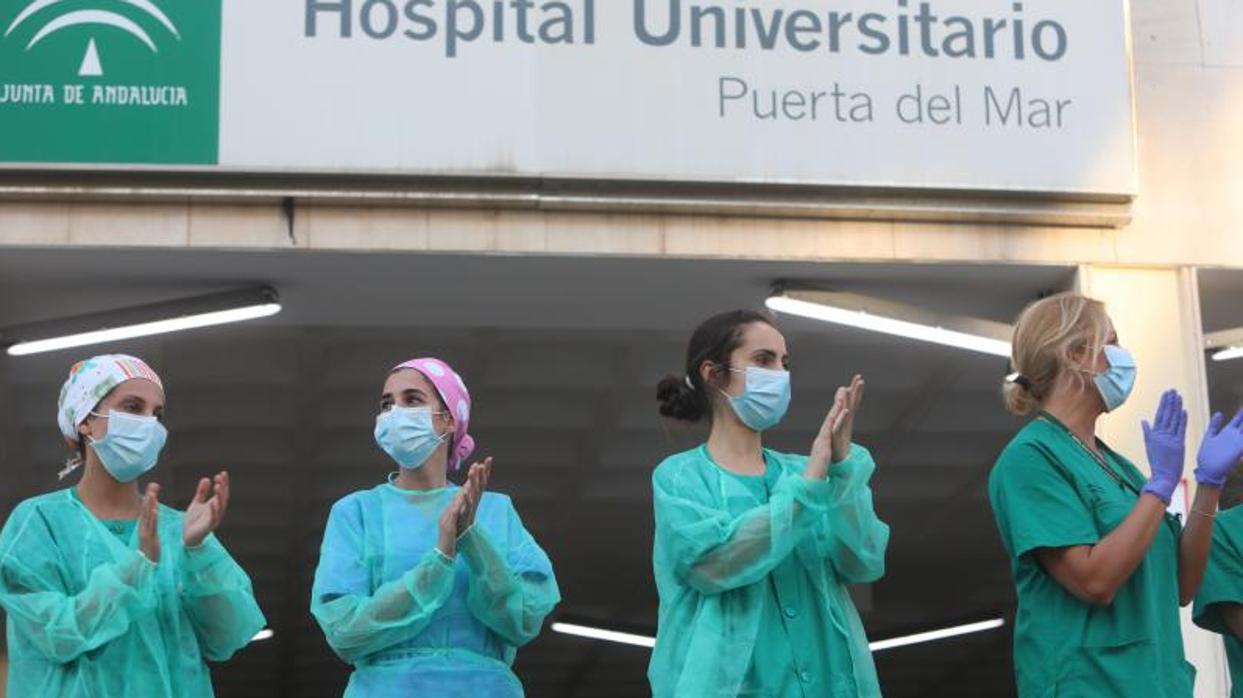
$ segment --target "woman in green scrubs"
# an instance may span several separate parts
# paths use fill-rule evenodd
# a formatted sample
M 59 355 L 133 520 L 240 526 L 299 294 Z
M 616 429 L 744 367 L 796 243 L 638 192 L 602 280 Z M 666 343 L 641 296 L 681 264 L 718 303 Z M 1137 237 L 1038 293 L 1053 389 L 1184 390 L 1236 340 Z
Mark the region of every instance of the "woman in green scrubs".
M 1193 616 L 1197 625 L 1223 636 L 1228 661 L 1232 687 L 1231 698 L 1243 698 L 1243 506 L 1236 505 L 1219 513 L 1214 526 L 1212 547 L 1203 584 L 1196 598 Z
M 870 697 L 881 695 L 865 633 L 845 585 L 875 581 L 883 575 L 889 528 L 876 517 L 868 484 L 875 467 L 866 449 L 851 443 L 852 423 L 863 396 L 863 380 L 857 376 L 840 390 L 807 456 L 779 453 L 762 447 L 762 433 L 781 421 L 790 401 L 787 343 L 768 315 L 738 310 L 710 318 L 693 333 L 688 351 L 685 375 L 663 379 L 658 388 L 661 415 L 689 422 L 711 418 L 711 431 L 706 444 L 664 460 L 653 475 L 656 528 L 653 562 L 660 598 L 659 629 L 648 673 L 655 698 L 695 698 L 700 696 L 833 697 Z
M 1121 347 L 1102 303 L 1077 294 L 1061 294 L 1034 303 L 1020 316 L 1014 333 L 1012 361 L 1016 372 L 1005 387 L 1007 409 L 1018 415 L 1035 415 L 1003 451 L 989 478 L 989 496 L 1003 542 L 1011 558 L 1018 599 L 1014 644 L 1016 678 L 1020 697 L 1060 696 L 1190 698 L 1196 671 L 1184 658 L 1178 607 L 1193 600 L 1203 577 L 1220 486 L 1232 463 L 1208 446 L 1221 443 L 1222 419 L 1215 418 L 1198 459 L 1196 497 L 1185 528 L 1165 509 L 1182 477 L 1187 417 L 1177 392 L 1166 392 L 1152 424 L 1143 423 L 1150 478 L 1095 436 L 1097 418 L 1121 406 L 1133 388 L 1137 368 L 1132 356 Z
M 17 698 L 212 698 L 213 689 L 207 660 L 222 662 L 247 645 L 266 622 L 255 600 L 250 579 L 213 533 L 225 517 L 230 492 L 228 472 L 200 479 L 193 499 L 183 513 L 158 503 L 159 485 L 151 482 L 141 491 L 138 481 L 156 466 L 168 433 L 162 423 L 166 395 L 160 377 L 140 358 L 107 354 L 74 364 L 58 400 L 58 426 L 74 453 L 61 477 L 81 468 L 82 475 L 76 486 L 26 499 L 12 512 L 0 533 L 0 605 L 6 613 L 9 644 L 8 697 Z

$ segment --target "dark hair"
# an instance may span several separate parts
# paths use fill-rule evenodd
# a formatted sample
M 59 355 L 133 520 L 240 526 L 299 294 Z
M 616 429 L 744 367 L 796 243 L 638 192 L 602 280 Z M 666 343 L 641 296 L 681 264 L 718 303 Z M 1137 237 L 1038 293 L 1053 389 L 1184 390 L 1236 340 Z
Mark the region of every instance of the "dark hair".
M 1222 510 L 1233 508 L 1243 503 L 1243 471 L 1237 465 L 1228 475 L 1220 496 L 1220 503 L 1219 508 Z
M 666 417 L 693 423 L 699 421 L 709 414 L 711 406 L 707 390 L 700 374 L 700 368 L 705 361 L 727 366 L 731 353 L 740 346 L 745 328 L 753 323 L 762 323 L 776 328 L 775 318 L 765 312 L 739 309 L 723 313 L 710 317 L 699 325 L 692 335 L 688 346 L 684 376 L 669 375 L 659 381 L 656 393 L 660 414 Z

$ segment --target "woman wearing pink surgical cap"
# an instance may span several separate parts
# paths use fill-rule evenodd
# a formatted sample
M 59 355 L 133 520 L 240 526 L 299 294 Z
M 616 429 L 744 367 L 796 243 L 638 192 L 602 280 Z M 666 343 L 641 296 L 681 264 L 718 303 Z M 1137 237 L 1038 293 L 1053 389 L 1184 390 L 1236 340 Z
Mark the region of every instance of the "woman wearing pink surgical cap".
M 486 492 L 492 459 L 471 465 L 463 488 L 448 482 L 447 469 L 459 469 L 475 448 L 469 432 L 471 399 L 462 378 L 441 360 L 426 357 L 395 366 L 384 383 L 374 434 L 377 445 L 400 466 L 383 484 L 342 498 L 333 506 L 326 529 L 312 592 L 311 610 L 335 653 L 355 668 L 344 695 L 353 698 L 422 695 L 503 698 L 523 696 L 522 686 L 510 668 L 518 648 L 533 639 L 560 597 L 550 560 L 522 524 L 508 496 Z
M 104 354 L 74 365 L 62 389 L 58 404 L 58 426 L 73 455 L 61 478 L 80 468 L 83 472 L 76 486 L 27 499 L 14 510 L 0 534 L 0 604 L 6 612 L 10 642 L 8 695 L 16 697 L 103 698 L 209 698 L 214 694 L 206 660 L 223 661 L 248 643 L 266 623 L 253 595 L 250 580 L 212 533 L 225 516 L 229 495 L 228 473 L 200 479 L 195 496 L 185 513 L 160 505 L 155 482 L 140 490 L 137 480 L 156 466 L 168 433 L 162 423 L 166 395 L 160 378 L 146 363 L 132 356 Z

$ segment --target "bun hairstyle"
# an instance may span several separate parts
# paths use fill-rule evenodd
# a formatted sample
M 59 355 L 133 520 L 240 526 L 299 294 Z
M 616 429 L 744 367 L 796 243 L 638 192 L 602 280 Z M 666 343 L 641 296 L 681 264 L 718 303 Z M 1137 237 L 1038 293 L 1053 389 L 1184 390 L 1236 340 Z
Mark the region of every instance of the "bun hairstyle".
M 1088 379 L 1083 371 L 1073 370 L 1077 363 L 1076 354 L 1086 349 L 1090 357 L 1100 353 L 1111 332 L 1111 323 L 1103 303 L 1077 293 L 1061 293 L 1032 303 L 1020 315 L 1015 327 L 1012 344 L 1012 368 L 1017 375 L 1004 383 L 1003 392 L 1006 409 L 1014 415 L 1027 416 L 1038 411 L 1055 386 L 1062 371 L 1069 367 L 1080 388 L 1086 388 Z
M 1237 469 L 1230 473 L 1220 496 L 1220 509 L 1223 511 L 1243 504 L 1243 475 Z
M 688 347 L 684 375 L 669 375 L 658 382 L 656 394 L 660 414 L 665 417 L 692 423 L 698 422 L 710 414 L 711 406 L 708 390 L 700 374 L 700 368 L 704 362 L 727 366 L 731 353 L 742 344 L 743 335 L 747 326 L 756 323 L 762 323 L 776 328 L 775 318 L 765 312 L 746 310 L 735 310 L 713 316 L 701 323 L 692 335 Z

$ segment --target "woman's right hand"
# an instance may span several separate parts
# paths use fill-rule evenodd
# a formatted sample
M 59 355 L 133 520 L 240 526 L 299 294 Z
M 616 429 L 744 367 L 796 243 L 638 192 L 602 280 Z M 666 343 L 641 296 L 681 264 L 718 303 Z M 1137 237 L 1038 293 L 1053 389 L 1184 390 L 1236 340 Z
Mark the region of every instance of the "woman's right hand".
M 160 545 L 158 527 L 158 516 L 159 506 L 158 501 L 159 485 L 151 482 L 147 488 L 141 504 L 138 523 L 139 535 L 139 550 L 151 563 L 158 564 L 160 560 Z
M 1153 495 L 1168 504 L 1182 477 L 1185 451 L 1185 437 L 1188 419 L 1180 394 L 1174 390 L 1168 390 L 1162 396 L 1155 418 L 1151 424 L 1146 421 L 1142 423 L 1145 445 L 1152 476 L 1142 491 Z
M 834 454 L 834 440 L 841 430 L 849 414 L 848 400 L 849 396 L 849 389 L 842 387 L 836 391 L 834 402 L 813 442 L 810 453 L 808 466 L 804 474 L 809 479 L 823 479 L 827 477 L 828 469 Z
M 442 554 L 451 559 L 456 558 L 456 542 L 458 534 L 458 523 L 466 505 L 465 489 L 458 491 L 450 503 L 443 511 L 439 521 L 439 531 L 437 548 Z

